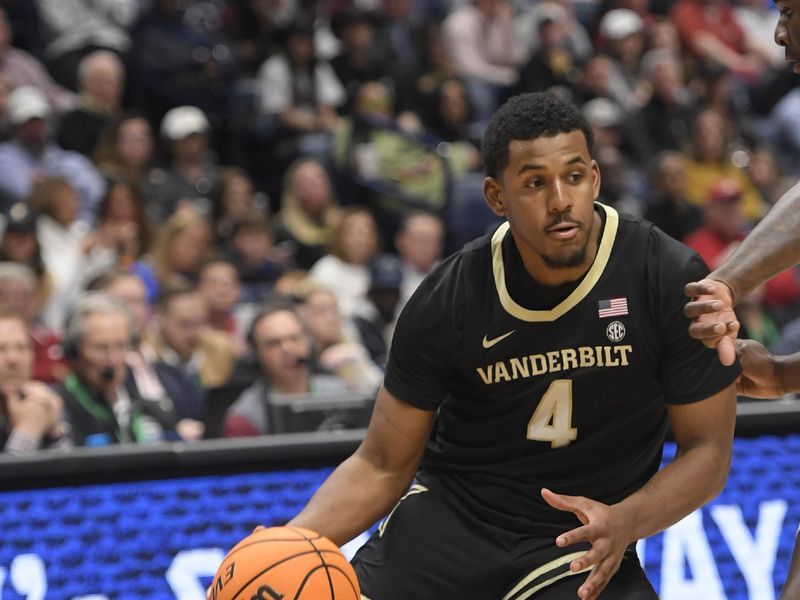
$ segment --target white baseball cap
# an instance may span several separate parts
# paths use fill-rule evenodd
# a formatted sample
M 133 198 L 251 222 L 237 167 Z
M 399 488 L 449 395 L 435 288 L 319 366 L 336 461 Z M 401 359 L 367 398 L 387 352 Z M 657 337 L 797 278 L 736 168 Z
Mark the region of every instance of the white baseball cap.
M 638 14 L 630 9 L 618 8 L 610 11 L 602 17 L 599 27 L 599 31 L 604 37 L 615 40 L 623 39 L 633 34 L 644 30 L 644 22 Z
M 196 107 L 187 105 L 174 108 L 167 112 L 162 119 L 160 129 L 163 136 L 170 140 L 175 141 L 183 139 L 193 134 L 205 134 L 211 126 L 202 110 Z
M 51 113 L 50 105 L 45 94 L 39 88 L 32 86 L 21 86 L 14 89 L 9 95 L 6 108 L 8 120 L 11 125 L 16 126 L 23 124 L 34 118 L 47 119 Z

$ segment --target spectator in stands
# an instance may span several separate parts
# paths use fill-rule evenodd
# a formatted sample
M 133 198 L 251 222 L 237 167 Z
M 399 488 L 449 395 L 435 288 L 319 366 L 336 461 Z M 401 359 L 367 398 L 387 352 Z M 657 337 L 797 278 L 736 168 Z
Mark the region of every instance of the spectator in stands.
M 516 3 L 521 12 L 515 20 L 519 39 L 525 44 L 529 57 L 538 52 L 545 43 L 544 36 L 560 38 L 563 32 L 566 36 L 563 47 L 568 53 L 572 62 L 581 63 L 594 52 L 594 47 L 586 29 L 576 16 L 574 2 L 560 0 L 523 0 Z M 558 25 L 555 31 L 543 31 L 549 21 Z
M 778 200 L 792 185 L 793 181 L 784 174 L 777 157 L 775 150 L 768 146 L 763 145 L 754 149 L 751 153 L 747 168 L 749 178 L 769 208 L 775 204 Z
M 344 114 L 349 113 L 352 109 L 358 89 L 366 82 L 391 79 L 391 66 L 380 62 L 380 57 L 375 53 L 376 15 L 371 12 L 362 10 L 355 6 L 349 6 L 332 17 L 331 26 L 334 33 L 342 42 L 341 52 L 329 62 L 345 91 L 347 99 L 339 109 Z
M 145 285 L 137 276 L 129 272 L 120 270 L 112 270 L 95 279 L 88 288 L 93 291 L 101 291 L 121 301 L 128 308 L 135 323 L 135 334 L 131 348 L 126 357 L 126 363 L 137 388 L 142 396 L 152 401 L 157 401 L 160 407 L 176 422 L 175 429 L 179 437 L 185 441 L 199 440 L 204 432 L 203 422 L 199 418 L 198 411 L 194 410 L 189 399 L 178 397 L 173 399 L 162 382 L 162 378 L 169 385 L 186 377 L 178 368 L 163 362 L 151 362 L 143 351 L 142 341 L 151 325 L 152 315 L 151 308 L 147 301 Z M 170 386 L 171 392 L 180 391 L 176 386 Z
M 728 153 L 729 135 L 725 121 L 719 113 L 712 109 L 705 109 L 696 115 L 690 129 L 689 159 L 686 165 L 686 193 L 690 201 L 702 206 L 710 197 L 710 190 L 720 179 L 730 179 L 736 181 L 741 191 L 745 217 L 752 222 L 757 222 L 762 217 L 765 208 L 760 196 L 748 178 L 746 173 L 733 164 Z
M 398 310 L 402 308 L 422 281 L 440 261 L 444 248 L 445 227 L 440 216 L 427 212 L 413 212 L 404 218 L 394 238 L 394 244 L 402 263 L 402 282 Z
M 0 8 L 0 73 L 12 89 L 24 86 L 30 86 L 40 89 L 45 95 L 51 106 L 60 113 L 70 109 L 76 104 L 76 97 L 74 93 L 55 82 L 46 69 L 36 58 L 26 51 L 12 45 L 14 41 L 14 32 L 9 23 L 6 11 Z
M 154 145 L 151 127 L 148 121 L 142 116 L 135 114 L 127 114 L 112 120 L 99 139 L 95 153 L 94 159 L 100 170 L 106 177 L 126 180 L 141 186 L 146 190 L 146 176 L 153 157 Z
M 114 264 L 116 253 L 112 240 L 91 235 L 86 223 L 78 219 L 78 200 L 74 189 L 66 179 L 55 177 L 45 177 L 37 181 L 28 200 L 31 209 L 39 213 L 37 224 L 37 235 L 43 261 L 48 272 L 52 274 L 54 288 L 53 293 L 43 310 L 42 320 L 49 327 L 59 330 L 63 324 L 66 311 L 80 292 L 87 281 Z
M 649 83 L 652 90 L 651 96 L 639 113 L 639 119 L 643 127 L 651 150 L 655 152 L 666 150 L 681 151 L 689 134 L 690 123 L 696 110 L 696 99 L 684 83 L 682 65 L 679 55 L 667 49 L 655 49 L 650 51 L 643 57 L 642 64 L 643 75 Z
M 212 200 L 218 192 L 220 181 L 220 171 L 208 152 L 208 138 L 210 125 L 203 111 L 193 106 L 182 106 L 171 109 L 163 118 L 160 127 L 161 135 L 166 144 L 170 162 L 165 169 L 154 169 L 149 173 L 147 183 L 148 193 L 146 210 L 149 216 L 154 222 L 163 222 L 172 215 L 179 206 L 190 206 L 203 216 L 210 216 L 212 208 Z
M 62 148 L 79 152 L 91 158 L 102 133 L 119 110 L 124 84 L 124 67 L 117 55 L 110 51 L 98 50 L 87 55 L 79 62 L 78 70 L 79 105 L 61 116 L 56 137 L 56 141 Z
M 241 295 L 241 286 L 237 270 L 233 263 L 223 259 L 216 259 L 205 264 L 199 272 L 198 291 L 204 298 L 209 310 L 209 316 L 208 323 L 211 329 L 221 332 L 228 336 L 232 342 L 237 355 L 244 354 L 246 347 L 245 343 L 246 327 L 241 324 L 241 316 L 237 311 Z
M 114 256 L 114 262 L 117 267 L 127 269 L 150 247 L 152 238 L 152 227 L 145 213 L 143 200 L 137 187 L 125 180 L 108 179 L 106 192 L 98 208 L 97 228 L 91 235 L 89 243 L 112 249 Z
M 62 380 L 69 372 L 69 368 L 64 359 L 61 343 L 61 336 L 51 329 L 39 322 L 39 306 L 36 301 L 38 281 L 33 271 L 25 265 L 11 262 L 0 262 L 0 310 L 12 311 L 24 319 L 30 340 L 33 355 L 32 376 L 36 380 L 51 383 Z
M 313 354 L 311 336 L 296 309 L 290 303 L 276 302 L 268 305 L 254 318 L 250 331 L 251 349 L 260 367 L 260 378 L 243 392 L 226 413 L 224 429 L 226 438 L 268 434 L 273 432 L 269 411 L 269 403 L 276 398 L 289 399 L 317 398 L 329 395 L 340 395 L 349 391 L 346 383 L 336 376 L 313 373 L 312 366 L 317 360 Z
M 241 299 L 243 303 L 259 304 L 266 298 L 274 283 L 287 267 L 285 257 L 273 246 L 273 235 L 267 220 L 261 213 L 251 213 L 240 216 L 231 223 L 230 241 L 228 248 L 232 263 L 236 266 L 241 284 Z
M 266 203 L 262 195 L 256 196 L 252 179 L 245 170 L 234 167 L 227 167 L 221 171 L 221 179 L 217 194 L 214 198 L 212 214 L 214 221 L 217 240 L 222 245 L 226 245 L 230 240 L 232 222 L 245 215 L 250 215 L 255 212 L 261 212 L 267 210 Z
M 38 315 L 44 305 L 50 298 L 53 291 L 53 276 L 46 270 L 37 236 L 37 215 L 27 204 L 17 203 L 12 206 L 7 215 L 3 234 L 0 240 L 0 261 L 14 262 L 29 267 L 36 277 L 36 289 L 32 302 L 31 310 Z
M 382 65 L 396 65 L 396 70 L 400 72 L 408 72 L 416 68 L 415 37 L 415 32 L 419 22 L 413 10 L 414 0 L 380 0 L 379 4 L 383 18 L 379 24 L 375 40 L 376 44 L 375 52 Z M 431 5 L 435 3 L 429 0 L 423 4 Z
M 475 171 L 480 168 L 480 158 L 478 148 L 480 141 L 474 137 L 471 125 L 472 119 L 472 109 L 466 87 L 460 79 L 456 78 L 442 80 L 435 90 L 431 99 L 432 105 L 429 112 L 429 116 L 425 123 L 427 129 L 436 136 L 449 144 L 448 153 L 452 160 L 455 154 L 462 155 L 455 159 L 458 163 L 451 166 L 456 172 Z
M 433 21 L 420 25 L 415 35 L 418 40 L 415 45 L 418 49 L 418 56 L 411 70 L 397 73 L 397 86 L 394 91 L 395 107 L 398 112 L 416 111 L 423 122 L 429 121 L 435 105 L 434 95 L 440 84 L 449 79 L 457 78 L 455 63 L 448 50 L 444 40 L 441 22 Z
M 24 86 L 14 90 L 8 98 L 7 113 L 9 122 L 13 129 L 13 139 L 0 145 L 0 202 L 5 212 L 12 203 L 24 200 L 29 194 L 36 179 L 43 176 L 62 176 L 69 180 L 78 195 L 81 218 L 91 223 L 98 203 L 104 190 L 104 183 L 96 169 L 88 158 L 78 153 L 64 150 L 49 140 L 47 120 L 51 113 L 50 105 L 42 91 L 34 87 Z
M 172 0 L 152 0 L 150 8 L 136 29 L 130 59 L 129 78 L 132 104 L 142 110 L 154 124 L 169 110 L 176 106 L 193 105 L 203 111 L 215 124 L 223 119 L 234 74 L 233 54 L 223 40 L 196 26 L 185 16 L 191 4 Z
M 275 158 L 281 160 L 292 160 L 300 156 L 311 156 L 324 161 L 329 153 L 332 134 L 338 122 L 337 108 L 346 102 L 346 93 L 330 64 L 315 54 L 313 24 L 305 18 L 298 18 L 284 29 L 284 49 L 266 60 L 259 70 L 257 78 L 257 90 L 259 107 L 272 139 L 272 153 Z
M 88 3 L 81 0 L 36 0 L 41 20 L 42 31 L 45 35 L 45 53 L 49 70 L 59 82 L 71 89 L 76 89 L 77 73 L 80 60 L 92 51 L 100 49 L 109 50 L 123 56 L 127 53 L 131 45 L 129 33 L 135 25 L 143 9 L 143 4 L 137 0 L 116 0 L 112 2 L 96 2 Z
M 298 309 L 312 337 L 319 367 L 341 378 L 351 389 L 363 391 L 370 396 L 376 391 L 383 377 L 383 371 L 372 359 L 366 347 L 361 342 L 359 334 L 353 323 L 342 319 L 335 294 L 328 288 L 307 280 L 299 285 L 296 291 L 301 301 Z
M 148 288 L 148 297 L 152 303 L 159 297 L 159 287 L 176 275 L 190 282 L 197 283 L 199 270 L 212 253 L 212 234 L 209 223 L 192 209 L 187 207 L 176 212 L 160 227 L 149 253 L 133 265 L 133 269 L 143 280 Z
M 722 179 L 711 187 L 707 201 L 703 209 L 703 226 L 687 236 L 683 241 L 689 246 L 696 250 L 710 268 L 716 268 L 733 249 L 732 244 L 737 244 L 743 240 L 749 229 L 744 213 L 742 190 L 736 180 Z M 764 302 L 774 311 L 785 310 L 800 298 L 800 279 L 796 270 L 787 270 L 775 276 L 764 284 Z
M 223 26 L 231 45 L 237 69 L 241 75 L 250 78 L 255 75 L 259 66 L 270 56 L 278 50 L 278 33 L 281 22 L 290 14 L 294 7 L 289 3 L 242 0 L 234 0 L 226 3 Z
M 684 46 L 691 55 L 707 68 L 722 68 L 746 80 L 754 80 L 766 65 L 761 56 L 748 47 L 745 34 L 734 16 L 731 3 L 727 0 L 677 0 L 671 9 L 670 16 L 677 28 Z
M 371 319 L 356 315 L 353 320 L 359 332 L 361 340 L 368 350 L 374 361 L 385 367 L 388 356 L 388 351 L 395 325 L 401 295 L 403 271 L 402 264 L 399 258 L 393 254 L 385 253 L 374 258 L 369 262 L 368 269 L 369 282 L 368 286 L 367 297 L 374 310 Z
M 375 219 L 367 208 L 359 206 L 349 206 L 343 209 L 341 221 L 333 232 L 330 247 L 330 253 L 316 262 L 309 272 L 311 279 L 332 289 L 337 297 L 342 314 L 347 318 L 361 317 L 370 321 L 376 317 L 376 310 L 367 297 L 370 282 L 368 264 L 378 253 L 383 246 Z
M 126 358 L 133 344 L 136 326 L 130 313 L 123 302 L 97 291 L 84 297 L 75 304 L 65 325 L 64 348 L 74 372 L 54 388 L 63 400 L 72 439 L 76 445 L 89 446 L 123 443 L 146 443 L 160 441 L 176 426 L 170 415 L 155 401 L 143 398 L 132 377 L 126 363 Z
M 578 77 L 578 71 L 576 65 L 576 57 L 571 48 L 571 23 L 564 7 L 554 2 L 542 2 L 537 4 L 531 26 L 535 27 L 536 41 L 531 54 L 520 70 L 519 79 L 513 93 L 520 93 L 546 91 L 556 87 L 571 89 Z
M 616 8 L 603 15 L 599 25 L 598 47 L 612 60 L 613 68 L 612 75 L 616 98 L 626 111 L 634 111 L 641 107 L 647 95 L 647 88 L 641 79 L 640 66 L 645 47 L 645 22 L 635 11 L 625 8 Z
M 678 240 L 684 240 L 690 233 L 702 227 L 702 210 L 686 198 L 685 157 L 681 153 L 667 150 L 655 155 L 650 169 L 648 187 L 650 191 L 644 216 L 669 235 Z
M 518 70 L 526 56 L 525 45 L 518 39 L 514 21 L 514 10 L 509 0 L 473 0 L 454 9 L 443 23 L 445 39 L 450 53 L 455 62 L 458 75 L 465 80 L 475 112 L 476 121 L 484 123 L 505 98 L 518 79 Z
M 65 436 L 66 429 L 62 416 L 62 401 L 60 396 L 32 377 L 33 354 L 24 317 L 6 309 L 0 309 L 0 452 L 18 455 L 29 454 L 41 449 L 52 448 L 65 448 L 71 446 L 69 438 Z
M 277 213 L 273 223 L 275 230 L 275 242 L 285 252 L 296 267 L 307 270 L 325 255 L 332 238 L 333 231 L 340 221 L 341 214 L 328 173 L 320 162 L 313 159 L 302 158 L 290 165 L 284 176 L 283 195 L 281 201 L 281 210 Z
M 234 365 L 234 346 L 228 335 L 211 329 L 209 325 L 209 308 L 205 298 L 192 286 L 182 281 L 174 281 L 164 286 L 158 301 L 153 327 L 146 333 L 143 351 L 145 357 L 157 367 L 162 364 L 171 365 L 179 375 L 169 381 L 165 371 L 159 372 L 162 384 L 174 402 L 177 414 L 182 418 L 201 419 L 205 411 L 205 393 L 207 389 L 220 386 L 226 382 L 230 376 Z

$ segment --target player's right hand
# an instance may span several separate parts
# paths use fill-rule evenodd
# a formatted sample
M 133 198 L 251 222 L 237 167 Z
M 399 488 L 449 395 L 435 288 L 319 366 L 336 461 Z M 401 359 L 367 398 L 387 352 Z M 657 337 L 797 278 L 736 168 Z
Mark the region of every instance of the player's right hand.
M 545 501 L 551 506 L 557 509 L 574 513 L 583 525 L 560 535 L 556 540 L 556 546 L 564 547 L 580 542 L 589 542 L 592 547 L 588 552 L 570 563 L 570 571 L 577 573 L 591 567 L 591 571 L 586 580 L 578 589 L 578 597 L 582 600 L 596 600 L 619 568 L 627 545 L 631 543 L 627 528 L 629 524 L 624 521 L 613 507 L 585 497 L 558 494 L 543 488 L 541 494 Z
M 737 392 L 741 395 L 753 398 L 763 398 L 772 399 L 780 397 L 784 394 L 777 369 L 775 357 L 761 343 L 751 340 L 737 340 L 736 347 L 742 369 L 742 373 L 737 381 Z
M 733 301 L 730 289 L 722 282 L 707 278 L 699 281 L 687 284 L 684 289 L 684 293 L 692 299 L 684 308 L 684 314 L 692 320 L 688 330 L 692 338 L 701 340 L 707 347 L 716 348 L 721 363 L 726 366 L 734 364 L 736 356 L 735 340 L 740 326 L 733 309 Z

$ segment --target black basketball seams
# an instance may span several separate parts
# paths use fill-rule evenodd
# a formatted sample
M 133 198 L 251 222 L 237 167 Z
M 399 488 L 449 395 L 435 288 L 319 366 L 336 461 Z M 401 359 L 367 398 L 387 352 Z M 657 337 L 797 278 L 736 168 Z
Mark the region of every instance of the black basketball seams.
M 272 569 L 286 562 L 299 557 L 314 554 L 320 555 L 323 554 L 340 554 L 335 550 L 328 550 L 324 549 L 320 550 L 316 549 L 304 551 L 285 557 L 278 561 L 269 565 L 251 577 L 248 581 L 243 584 L 237 592 L 233 595 L 232 600 L 237 600 L 244 590 L 257 579 Z M 264 540 L 256 543 L 264 543 L 277 540 Z M 301 540 L 287 540 L 290 541 L 303 541 Z M 325 564 L 323 558 L 319 559 Z M 321 567 L 320 565 L 311 571 Z

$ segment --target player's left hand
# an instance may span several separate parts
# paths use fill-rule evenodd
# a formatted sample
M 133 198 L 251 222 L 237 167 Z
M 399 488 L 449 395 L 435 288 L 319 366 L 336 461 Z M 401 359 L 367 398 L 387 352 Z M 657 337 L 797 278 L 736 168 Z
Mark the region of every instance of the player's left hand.
M 579 572 L 591 566 L 592 570 L 586 580 L 578 589 L 578 596 L 583 600 L 595 600 L 599 596 L 619 567 L 627 546 L 633 541 L 628 533 L 628 523 L 610 506 L 585 497 L 557 494 L 547 489 L 542 489 L 542 495 L 545 501 L 556 509 L 574 513 L 584 525 L 558 536 L 556 543 L 560 548 L 581 542 L 589 542 L 592 547 L 586 554 L 570 563 L 570 571 Z

